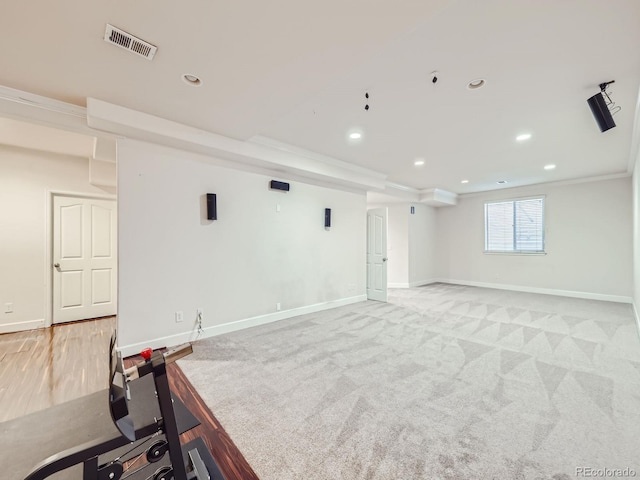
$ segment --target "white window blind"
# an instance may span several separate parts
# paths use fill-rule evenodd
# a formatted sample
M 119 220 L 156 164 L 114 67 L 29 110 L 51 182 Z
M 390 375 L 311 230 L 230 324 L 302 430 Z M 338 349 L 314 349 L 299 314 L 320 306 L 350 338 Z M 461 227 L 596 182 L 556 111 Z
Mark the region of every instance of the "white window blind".
M 544 198 L 533 198 L 528 199 L 490 203 L 485 203 L 485 251 L 490 252 L 517 253 L 544 253 Z

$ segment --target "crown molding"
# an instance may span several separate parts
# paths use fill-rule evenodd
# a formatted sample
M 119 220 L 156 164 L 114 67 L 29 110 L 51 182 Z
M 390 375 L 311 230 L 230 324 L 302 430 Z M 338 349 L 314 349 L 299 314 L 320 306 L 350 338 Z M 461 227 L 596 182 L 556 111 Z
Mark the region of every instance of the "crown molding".
M 385 176 L 380 173 L 354 166 L 338 160 L 299 152 L 289 146 L 287 150 L 263 143 L 242 141 L 192 127 L 142 112 L 92 98 L 87 98 L 87 121 L 90 127 L 132 139 L 141 140 L 223 159 L 259 168 L 275 169 L 283 173 L 359 189 L 363 191 L 384 188 Z

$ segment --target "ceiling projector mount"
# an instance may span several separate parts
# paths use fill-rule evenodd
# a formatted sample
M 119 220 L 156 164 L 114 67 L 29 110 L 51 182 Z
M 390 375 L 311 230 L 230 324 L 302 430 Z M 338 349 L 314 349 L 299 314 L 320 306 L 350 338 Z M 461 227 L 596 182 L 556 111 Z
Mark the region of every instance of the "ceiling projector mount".
M 616 106 L 606 88 L 611 84 L 615 82 L 615 80 L 598 84 L 601 91 L 587 100 L 587 101 L 601 132 L 604 132 L 616 126 L 612 116 L 614 114 L 621 110 L 621 106 Z

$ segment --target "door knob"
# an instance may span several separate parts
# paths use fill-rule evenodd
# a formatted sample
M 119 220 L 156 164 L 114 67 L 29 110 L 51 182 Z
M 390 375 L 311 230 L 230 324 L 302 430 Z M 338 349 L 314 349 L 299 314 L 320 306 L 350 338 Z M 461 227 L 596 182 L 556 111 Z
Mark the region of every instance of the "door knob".
M 382 260 L 384 262 L 385 262 L 389 259 L 387 257 L 383 257 Z
M 55 263 L 53 266 L 56 268 L 60 268 L 60 264 L 59 263 Z

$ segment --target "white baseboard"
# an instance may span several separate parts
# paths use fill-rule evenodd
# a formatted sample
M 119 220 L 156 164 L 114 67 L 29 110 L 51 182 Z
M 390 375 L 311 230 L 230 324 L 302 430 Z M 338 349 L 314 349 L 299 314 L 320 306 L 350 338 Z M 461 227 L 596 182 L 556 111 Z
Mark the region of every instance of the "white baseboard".
M 606 301 L 633 304 L 633 297 L 614 295 L 556 289 L 500 284 L 450 279 L 438 279 L 437 282 L 453 284 L 473 286 L 522 292 L 544 294 L 568 297 L 577 298 Z
M 184 343 L 228 333 L 252 327 L 270 323 L 296 316 L 312 313 L 368 300 L 366 294 L 355 296 L 316 304 L 249 318 L 204 328 L 202 333 L 199 336 L 196 331 L 191 331 L 158 338 L 134 344 L 118 347 L 123 357 L 125 357 L 136 354 L 146 348 L 152 348 L 154 349 L 173 346 Z
M 410 288 L 422 286 L 431 284 L 435 283 L 440 280 L 432 279 L 422 280 L 405 283 L 388 283 L 388 288 Z
M 426 280 L 423 280 L 410 282 L 409 285 L 410 288 L 422 286 L 432 284 L 437 282 L 439 280 L 435 279 L 430 279 Z
M 195 330 L 157 338 L 138 343 L 122 346 L 118 348 L 124 357 L 136 354 L 146 348 L 162 348 L 232 332 L 274 322 L 292 317 L 321 311 L 367 300 L 366 294 L 340 299 L 249 318 L 204 328 L 199 336 Z M 631 297 L 533 287 L 439 278 L 407 283 L 389 283 L 388 288 L 410 288 L 435 283 L 445 283 L 541 294 L 598 300 L 632 304 L 640 332 L 640 317 Z M 37 328 L 44 326 L 44 320 L 39 320 L 39 325 L 25 327 L 24 329 Z M 0 334 L 5 332 L 1 329 L 5 326 L 0 326 Z
M 37 319 L 35 320 L 16 322 L 12 323 L 0 324 L 0 334 L 6 333 L 10 333 L 36 329 L 45 327 L 45 319 Z

